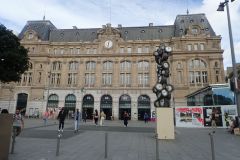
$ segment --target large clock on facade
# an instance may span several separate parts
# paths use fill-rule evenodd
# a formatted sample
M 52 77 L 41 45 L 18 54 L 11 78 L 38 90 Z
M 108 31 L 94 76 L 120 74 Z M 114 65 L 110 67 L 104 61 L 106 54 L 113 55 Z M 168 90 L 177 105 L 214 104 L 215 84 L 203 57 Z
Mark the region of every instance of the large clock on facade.
M 104 44 L 106 48 L 111 48 L 113 44 L 114 43 L 110 40 L 107 40 L 107 42 L 106 40 Z

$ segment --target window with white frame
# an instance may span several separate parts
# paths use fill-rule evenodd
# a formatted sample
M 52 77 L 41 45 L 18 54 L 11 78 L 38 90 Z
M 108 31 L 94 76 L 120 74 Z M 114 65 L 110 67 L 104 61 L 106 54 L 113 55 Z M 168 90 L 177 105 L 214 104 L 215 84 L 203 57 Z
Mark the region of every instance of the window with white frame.
M 61 48 L 60 50 L 60 54 L 64 54 L 64 48 Z
M 96 62 L 92 61 L 90 61 L 86 63 L 86 70 L 89 71 L 95 71 L 96 67 Z
M 69 70 L 72 71 L 76 71 L 78 68 L 78 62 L 74 61 L 70 61 L 72 62 L 69 62 Z
M 95 82 L 95 74 L 93 73 L 86 73 L 85 76 L 85 85 L 89 87 L 92 86 L 94 86 Z
M 189 63 L 188 67 L 189 73 L 189 83 L 192 84 L 204 84 L 208 82 L 207 71 L 207 64 L 201 59 L 199 59 L 195 58 L 197 59 L 192 59 Z
M 138 70 L 140 71 L 145 70 L 149 70 L 149 62 L 144 60 L 143 61 L 139 61 L 138 64 Z
M 76 54 L 80 54 L 80 48 L 76 48 Z
M 143 53 L 148 53 L 149 51 L 149 47 L 147 46 L 146 45 L 143 49 Z
M 102 84 L 105 85 L 111 85 L 112 83 L 112 74 L 110 73 L 103 73 L 102 76 Z
M 123 71 L 131 71 L 131 62 L 129 61 L 125 61 L 127 60 L 123 61 L 120 63 L 120 70 Z
M 57 48 L 54 48 L 54 54 L 57 54 Z
M 112 71 L 113 67 L 113 63 L 111 61 L 107 61 L 103 63 L 103 70 L 106 71 Z
M 61 62 L 57 61 L 56 61 L 54 62 L 53 62 L 52 66 L 52 70 L 55 71 L 61 70 L 62 65 Z
M 70 48 L 70 54 L 74 54 L 73 49 L 74 48 Z
M 138 82 L 139 86 L 143 86 L 144 87 L 149 85 L 149 74 L 147 73 L 139 73 L 138 76 Z
M 192 50 L 192 45 L 190 44 L 187 45 L 187 50 L 190 51 Z
M 130 47 L 128 47 L 127 50 L 128 53 L 132 53 L 132 48 Z
M 124 47 L 120 47 L 120 53 L 124 53 Z
M 129 73 L 121 73 L 120 76 L 120 82 L 121 86 L 129 86 L 131 83 L 131 74 Z
M 140 47 L 137 48 L 137 53 L 142 53 L 142 48 Z
M 68 73 L 68 85 L 76 85 L 77 83 L 77 73 Z
M 198 44 L 194 44 L 194 50 L 198 50 Z
M 200 45 L 200 50 L 204 50 L 204 44 L 202 42 Z

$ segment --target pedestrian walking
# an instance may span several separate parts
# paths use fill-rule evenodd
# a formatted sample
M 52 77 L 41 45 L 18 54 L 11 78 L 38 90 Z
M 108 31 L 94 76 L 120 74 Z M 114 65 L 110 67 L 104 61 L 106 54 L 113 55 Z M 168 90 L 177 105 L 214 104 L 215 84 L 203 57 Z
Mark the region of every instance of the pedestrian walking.
M 64 123 L 66 116 L 66 112 L 64 111 L 64 107 L 62 107 L 59 113 L 57 118 L 59 121 L 59 131 L 58 129 L 59 133 L 61 130 L 63 132 L 64 127 Z
M 94 121 L 95 125 L 98 125 L 98 120 L 99 116 L 97 108 L 94 113 Z
M 21 132 L 24 127 L 24 123 L 23 116 L 21 114 L 19 109 L 18 108 L 13 116 L 13 127 L 14 131 L 16 134 L 17 137 Z
M 79 109 L 77 109 L 74 114 L 74 124 L 75 128 L 74 133 L 78 132 L 79 130 L 80 124 L 80 120 L 81 116 L 80 118 L 81 115 L 79 111 Z
M 103 110 L 102 112 L 101 110 L 100 117 L 100 126 L 103 126 L 104 122 L 105 118 L 106 120 L 106 115 Z
M 211 126 L 212 128 L 216 128 L 216 111 L 213 107 L 211 115 Z
M 127 127 L 128 123 L 129 115 L 125 110 L 124 113 L 123 118 L 125 127 Z
M 149 117 L 147 113 L 145 111 L 144 115 L 144 119 L 145 123 L 148 123 Z
M 49 113 L 47 108 L 43 115 L 44 126 L 48 125 L 47 124 L 48 119 L 49 117 Z
M 86 110 L 85 109 L 82 115 L 83 122 L 85 122 L 86 124 L 87 114 Z

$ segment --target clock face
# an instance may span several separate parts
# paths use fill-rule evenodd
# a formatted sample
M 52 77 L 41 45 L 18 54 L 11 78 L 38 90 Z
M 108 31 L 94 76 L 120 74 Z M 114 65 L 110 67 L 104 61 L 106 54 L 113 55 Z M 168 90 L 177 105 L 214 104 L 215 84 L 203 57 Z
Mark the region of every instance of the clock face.
M 105 47 L 107 48 L 111 48 L 113 44 L 114 43 L 110 40 L 107 40 L 105 43 Z

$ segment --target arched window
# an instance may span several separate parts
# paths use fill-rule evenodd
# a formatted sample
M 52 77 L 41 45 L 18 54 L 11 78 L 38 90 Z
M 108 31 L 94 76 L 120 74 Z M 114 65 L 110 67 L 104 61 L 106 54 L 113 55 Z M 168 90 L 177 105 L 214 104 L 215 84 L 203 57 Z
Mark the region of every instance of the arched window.
M 59 103 L 58 96 L 55 94 L 53 94 L 49 96 L 48 99 L 47 107 L 55 108 L 58 107 L 58 101 Z
M 88 61 L 86 64 L 86 70 L 89 71 L 95 71 L 96 67 L 96 62 L 92 61 Z
M 73 61 L 69 62 L 69 70 L 72 71 L 76 71 L 78 68 L 78 62 L 76 61 Z
M 68 108 L 75 109 L 76 105 L 76 96 L 72 94 L 70 94 L 66 96 L 65 101 L 65 107 Z
M 103 70 L 106 71 L 112 71 L 113 67 L 113 63 L 110 61 L 105 61 L 103 64 Z
M 140 95 L 138 98 L 138 108 L 150 108 L 150 100 L 149 96 L 145 95 Z
M 138 64 L 138 69 L 139 71 L 144 70 L 149 70 L 149 62 L 144 60 L 143 61 L 139 61 Z
M 120 64 L 120 70 L 123 71 L 131 71 L 131 62 L 126 60 L 124 62 L 123 60 Z
M 192 84 L 205 84 L 209 81 L 208 80 L 207 65 L 206 62 L 201 59 L 195 58 L 197 59 L 194 59 L 190 60 L 188 64 L 189 76 L 189 83 Z

